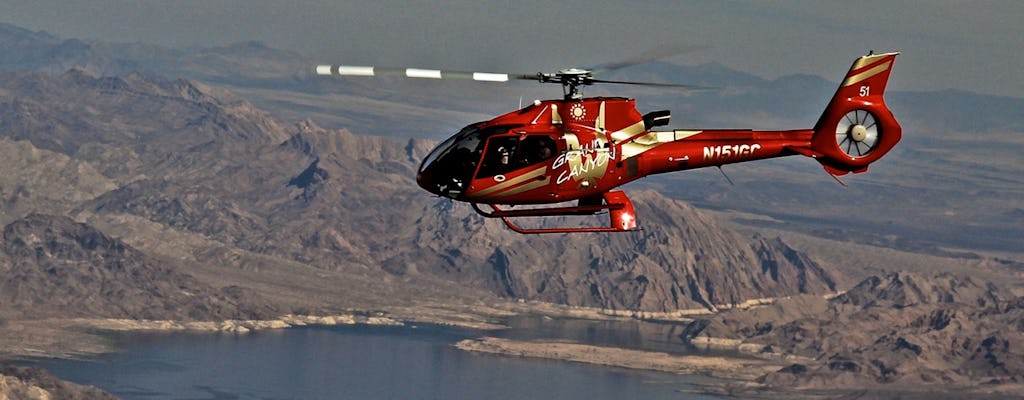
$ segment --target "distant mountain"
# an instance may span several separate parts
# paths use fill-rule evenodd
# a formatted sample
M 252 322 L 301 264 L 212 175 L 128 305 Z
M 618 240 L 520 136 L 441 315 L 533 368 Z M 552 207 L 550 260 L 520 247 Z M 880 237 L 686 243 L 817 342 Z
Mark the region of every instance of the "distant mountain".
M 79 69 L 96 76 L 120 76 L 135 72 L 146 73 L 168 73 L 173 76 L 189 76 L 211 80 L 222 79 L 227 80 L 244 78 L 253 81 L 262 79 L 285 81 L 294 79 L 296 74 L 312 75 L 313 71 L 305 69 L 306 61 L 295 53 L 270 48 L 258 42 L 237 43 L 229 46 L 190 50 L 179 50 L 156 45 L 62 39 L 44 32 L 35 32 L 0 22 L 0 49 L 6 56 L 0 61 L 0 70 L 16 71 L 21 70 L 31 70 L 61 73 L 71 69 Z
M 900 113 L 903 119 L 911 126 L 917 127 L 916 132 L 922 135 L 932 135 L 960 137 L 964 134 L 978 132 L 985 133 L 1024 132 L 1024 120 L 1020 115 L 1020 110 L 1024 109 L 1024 98 L 995 96 L 979 94 L 966 91 L 950 89 L 936 92 L 898 92 L 891 94 L 889 103 L 895 112 Z

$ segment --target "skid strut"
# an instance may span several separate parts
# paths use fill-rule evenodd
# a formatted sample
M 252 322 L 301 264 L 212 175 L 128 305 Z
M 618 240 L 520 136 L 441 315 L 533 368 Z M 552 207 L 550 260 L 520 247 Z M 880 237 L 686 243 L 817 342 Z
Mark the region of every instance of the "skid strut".
M 582 204 L 570 207 L 562 207 L 510 210 L 502 209 L 495 204 L 487 204 L 493 211 L 488 212 L 481 209 L 479 203 L 472 203 L 474 210 L 479 214 L 488 218 L 499 218 L 513 231 L 524 234 L 561 233 L 599 232 L 624 232 L 637 230 L 636 215 L 632 202 L 622 191 L 612 191 L 602 194 L 603 204 Z M 511 219 L 522 217 L 567 216 L 593 215 L 603 211 L 608 211 L 610 219 L 609 226 L 599 227 L 537 228 L 539 229 L 522 228 Z

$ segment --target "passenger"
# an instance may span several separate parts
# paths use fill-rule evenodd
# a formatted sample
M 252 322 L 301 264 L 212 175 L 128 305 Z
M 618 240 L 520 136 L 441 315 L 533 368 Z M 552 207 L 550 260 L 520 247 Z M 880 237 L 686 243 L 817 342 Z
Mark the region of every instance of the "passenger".
M 539 149 L 538 154 L 538 161 L 542 161 L 550 158 L 553 154 L 553 150 L 549 147 L 547 143 L 542 142 Z

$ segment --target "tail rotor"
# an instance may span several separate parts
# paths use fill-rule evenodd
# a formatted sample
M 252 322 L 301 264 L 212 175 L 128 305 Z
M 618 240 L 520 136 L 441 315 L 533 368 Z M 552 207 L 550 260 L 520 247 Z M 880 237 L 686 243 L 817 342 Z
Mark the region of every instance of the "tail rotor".
M 836 129 L 836 142 L 839 148 L 851 157 L 858 158 L 867 156 L 873 151 L 878 143 L 879 133 L 879 126 L 876 117 L 870 111 L 859 109 L 846 113 L 840 121 Z

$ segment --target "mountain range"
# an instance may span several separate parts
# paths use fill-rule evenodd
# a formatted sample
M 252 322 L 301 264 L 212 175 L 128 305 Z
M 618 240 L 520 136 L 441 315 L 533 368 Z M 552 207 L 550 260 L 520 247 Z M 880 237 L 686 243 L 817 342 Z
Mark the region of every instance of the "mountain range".
M 845 178 L 854 183 L 847 189 L 838 186 L 811 161 L 786 159 L 726 168 L 734 186 L 716 173 L 696 171 L 650 178 L 639 184 L 704 208 L 745 211 L 801 223 L 777 226 L 806 233 L 832 230 L 845 211 L 839 204 L 858 204 L 862 212 L 855 218 L 844 219 L 842 237 L 864 237 L 878 231 L 895 232 L 901 240 L 887 244 L 900 249 L 932 252 L 951 247 L 997 251 L 1018 251 L 1024 231 L 1024 209 L 1017 200 L 1024 195 L 1016 161 L 1024 150 L 1019 110 L 1024 109 L 1024 99 L 984 95 L 954 90 L 923 92 L 898 91 L 898 76 L 916 71 L 902 70 L 898 61 L 886 101 L 904 127 L 904 139 L 891 156 L 871 166 L 875 173 Z M 527 101 L 561 94 L 552 88 L 525 82 L 501 85 L 462 81 L 324 78 L 315 75 L 312 66 L 321 63 L 345 63 L 345 59 L 316 60 L 256 42 L 244 42 L 226 46 L 183 50 L 139 43 L 116 43 L 67 39 L 0 23 L 0 70 L 33 70 L 60 74 L 74 68 L 96 77 L 123 77 L 136 73 L 184 78 L 223 88 L 290 124 L 308 119 L 329 130 L 345 129 L 351 132 L 406 140 L 410 137 L 437 141 L 473 122 L 489 119 Z M 693 84 L 718 90 L 683 92 L 647 88 L 587 87 L 587 95 L 624 95 L 636 97 L 641 112 L 665 108 L 674 111 L 672 127 L 692 129 L 705 127 L 783 129 L 812 127 L 838 84 L 814 75 L 792 75 L 770 80 L 713 63 L 691 66 L 656 61 L 614 71 L 605 78 Z M 837 60 L 835 69 L 827 78 L 838 79 L 855 53 L 847 60 Z M 779 205 L 795 202 L 802 204 L 799 214 Z M 908 203 L 905 193 L 918 193 Z

